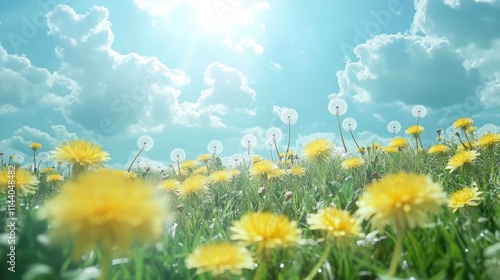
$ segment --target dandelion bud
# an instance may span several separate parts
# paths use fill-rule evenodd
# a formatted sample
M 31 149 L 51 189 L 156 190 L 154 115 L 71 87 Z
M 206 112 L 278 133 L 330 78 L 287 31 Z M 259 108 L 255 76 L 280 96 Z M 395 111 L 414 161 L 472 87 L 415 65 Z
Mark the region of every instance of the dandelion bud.
M 286 199 L 286 200 L 290 200 L 293 196 L 293 192 L 291 191 L 287 191 L 287 193 L 286 191 L 284 195 Z
M 182 213 L 184 209 L 184 205 L 182 204 L 179 205 L 175 208 L 180 212 Z
M 264 196 L 265 192 L 266 192 L 266 188 L 264 186 L 260 188 L 259 188 L 257 192 L 258 193 L 260 197 Z

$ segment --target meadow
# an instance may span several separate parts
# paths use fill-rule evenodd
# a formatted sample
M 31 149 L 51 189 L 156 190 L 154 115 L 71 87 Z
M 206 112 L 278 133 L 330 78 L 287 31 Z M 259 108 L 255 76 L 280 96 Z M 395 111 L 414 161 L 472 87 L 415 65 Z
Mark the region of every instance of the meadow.
M 415 123 L 409 125 L 402 135 L 400 122 L 392 121 L 387 128 L 393 139 L 388 143 L 373 143 L 366 147 L 360 147 L 353 135 L 357 123 L 353 118 L 341 119 L 346 109 L 342 100 L 331 100 L 329 109 L 335 119 L 343 146 L 335 148 L 330 139 L 319 138 L 310 142 L 300 151 L 290 151 L 290 138 L 282 139 L 283 135 L 293 135 L 293 125 L 297 119 L 296 111 L 289 109 L 280 116 L 289 133 L 283 134 L 279 128 L 270 128 L 266 144 L 270 153 L 258 155 L 251 151 L 259 144 L 253 135 L 242 136 L 243 153 L 221 161 L 223 142 L 209 141 L 207 152 L 194 159 L 186 159 L 185 151 L 177 148 L 171 152 L 171 164 L 165 168 L 150 166 L 140 156 L 155 143 L 149 135 L 138 138 L 138 153 L 128 168 L 116 171 L 105 166 L 112 157 L 97 144 L 84 139 L 68 140 L 52 151 L 44 151 L 42 145 L 35 142 L 25 148 L 32 153 L 30 168 L 22 168 L 13 156 L 2 155 L 0 179 L 0 220 L 5 222 L 0 229 L 0 263 L 2 279 L 303 279 L 493 279 L 500 274 L 500 136 L 493 126 L 478 132 L 470 118 L 461 118 L 450 124 L 454 129 L 451 134 L 429 126 L 436 140 L 424 145 L 420 138 L 425 108 L 416 106 L 413 111 Z M 346 143 L 355 143 L 357 150 L 347 150 Z M 281 139 L 289 144 L 278 145 Z

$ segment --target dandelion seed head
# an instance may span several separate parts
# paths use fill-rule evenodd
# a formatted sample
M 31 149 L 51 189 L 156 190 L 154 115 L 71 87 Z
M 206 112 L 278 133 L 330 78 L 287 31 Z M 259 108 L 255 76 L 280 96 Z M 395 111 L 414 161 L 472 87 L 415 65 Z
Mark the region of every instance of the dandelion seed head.
M 348 108 L 347 104 L 345 100 L 341 98 L 334 98 L 329 101 L 328 108 L 329 112 L 333 115 L 342 115 L 346 112 Z

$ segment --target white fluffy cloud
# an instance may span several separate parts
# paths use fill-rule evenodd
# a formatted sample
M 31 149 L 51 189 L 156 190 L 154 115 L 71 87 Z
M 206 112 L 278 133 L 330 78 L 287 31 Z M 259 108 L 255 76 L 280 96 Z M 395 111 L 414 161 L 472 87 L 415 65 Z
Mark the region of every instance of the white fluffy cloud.
M 379 34 L 354 48 L 356 59 L 352 61 L 348 60 L 344 69 L 336 73 L 340 90 L 329 97 L 338 96 L 366 105 L 371 104 L 391 104 L 395 107 L 401 108 L 421 104 L 436 112 L 435 116 L 440 124 L 448 124 L 456 118 L 474 115 L 484 109 L 494 110 L 500 106 L 500 57 L 500 34 L 497 29 L 500 24 L 500 1 L 467 1 L 463 0 L 445 1 L 417 0 L 415 4 L 416 11 L 411 29 L 407 32 L 394 34 Z M 390 118 L 391 112 L 384 112 L 378 115 L 380 120 Z
M 235 43 L 228 37 L 226 37 L 222 43 L 222 45 L 226 46 L 231 49 L 233 49 L 237 52 L 241 54 L 245 54 L 245 50 L 249 48 L 250 49 L 252 49 L 255 53 L 260 55 L 264 53 L 264 48 L 261 44 L 257 43 L 254 39 L 250 38 L 244 38 L 239 41 L 239 42 Z
M 213 127 L 226 127 L 226 122 L 230 122 L 238 119 L 240 115 L 253 116 L 254 104 L 256 97 L 256 91 L 250 87 L 247 77 L 239 70 L 218 62 L 210 64 L 206 69 L 204 75 L 204 82 L 207 88 L 202 91 L 201 94 L 196 102 L 184 102 L 180 103 L 174 122 L 180 124 L 188 126 L 205 125 L 209 125 Z

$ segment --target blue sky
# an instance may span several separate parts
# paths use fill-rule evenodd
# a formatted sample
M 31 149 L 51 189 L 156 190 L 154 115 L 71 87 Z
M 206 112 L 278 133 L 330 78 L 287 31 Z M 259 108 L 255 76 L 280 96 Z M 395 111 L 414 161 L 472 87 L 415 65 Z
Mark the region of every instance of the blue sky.
M 271 127 L 288 128 L 278 117 L 284 108 L 294 108 L 300 119 L 292 127 L 292 149 L 300 151 L 307 142 L 319 137 L 330 138 L 338 148 L 342 146 L 335 118 L 327 110 L 328 100 L 338 97 L 346 100 L 349 109 L 341 118 L 354 117 L 358 124 L 354 134 L 361 146 L 376 142 L 386 145 L 392 136 L 386 129 L 389 120 L 399 120 L 403 130 L 417 121 L 410 112 L 415 105 L 426 106 L 428 113 L 420 122 L 426 129 L 422 136 L 427 144 L 435 139 L 437 129 L 447 129 L 458 117 L 472 117 L 479 128 L 487 124 L 500 125 L 500 17 L 500 0 L 387 0 L 377 1 L 359 0 L 347 1 L 335 0 L 301 1 L 196 0 L 76 1 L 66 0 L 22 1 L 0 3 L 0 151 L 7 155 L 32 156 L 28 144 L 40 141 L 44 151 L 50 151 L 65 139 L 84 138 L 99 142 L 111 155 L 113 167 L 122 168 L 137 152 L 137 138 L 147 134 L 155 140 L 153 148 L 143 155 L 154 162 L 169 164 L 171 150 L 183 148 L 190 159 L 207 152 L 207 144 L 212 140 L 219 140 L 224 144 L 223 158 L 246 151 L 239 141 L 246 133 L 254 134 L 259 142 L 254 153 L 269 155 L 264 146 L 266 130 Z M 354 143 L 347 137 L 348 149 L 354 151 Z M 286 146 L 286 135 L 279 147 Z

